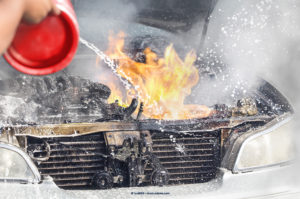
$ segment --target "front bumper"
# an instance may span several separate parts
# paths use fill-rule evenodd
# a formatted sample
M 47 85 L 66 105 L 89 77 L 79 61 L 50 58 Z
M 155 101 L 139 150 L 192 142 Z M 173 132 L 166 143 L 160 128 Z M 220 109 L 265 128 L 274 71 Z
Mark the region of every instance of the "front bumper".
M 212 199 L 219 198 L 221 199 L 228 198 L 232 199 L 237 198 L 272 198 L 276 197 L 283 198 L 300 198 L 300 189 L 296 186 L 300 186 L 300 177 L 297 173 L 297 164 L 290 165 L 279 167 L 275 167 L 253 172 L 237 174 L 232 174 L 232 172 L 224 169 L 220 170 L 218 178 L 207 183 L 175 186 L 157 187 L 147 187 L 125 188 L 97 191 L 99 190 L 87 191 L 89 190 L 77 191 L 66 191 L 69 193 L 75 193 L 77 197 L 84 198 L 101 198 L 102 196 L 106 198 L 143 198 L 143 197 L 148 198 L 199 198 Z
M 280 167 L 275 167 L 253 172 L 237 174 L 232 174 L 232 172 L 224 169 L 221 169 L 217 178 L 207 183 L 198 184 L 158 187 L 144 187 L 124 188 L 105 190 L 64 190 L 57 187 L 50 178 L 45 180 L 40 184 L 32 184 L 0 183 L 0 196 L 7 198 L 30 198 L 36 198 L 40 199 L 45 198 L 87 198 L 91 199 L 96 198 L 177 198 L 203 198 L 207 199 L 214 198 L 228 198 L 232 199 L 237 198 L 283 198 L 287 199 L 294 198 L 300 198 L 300 189 L 298 188 L 300 184 L 300 177 L 297 171 L 298 165 L 294 164 Z

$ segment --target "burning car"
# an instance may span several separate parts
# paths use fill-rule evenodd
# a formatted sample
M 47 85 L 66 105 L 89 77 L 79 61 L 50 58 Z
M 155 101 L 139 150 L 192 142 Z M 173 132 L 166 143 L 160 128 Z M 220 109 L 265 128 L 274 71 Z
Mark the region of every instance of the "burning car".
M 260 175 L 256 172 L 267 170 L 267 174 L 283 173 L 293 159 L 293 145 L 290 124 L 293 114 L 293 110 L 287 99 L 273 86 L 261 78 L 257 87 L 252 88 L 245 92 L 238 89 L 228 103 L 214 103 L 213 106 L 186 102 L 196 85 L 204 81 L 215 81 L 219 72 L 202 69 L 195 52 L 189 51 L 183 59 L 173 47 L 159 37 L 149 36 L 135 36 L 133 40 L 121 33 L 115 35 L 111 34 L 103 64 L 100 56 L 94 59 L 93 70 L 99 70 L 100 65 L 108 65 L 116 72 L 110 75 L 103 73 L 96 75 L 102 83 L 90 80 L 81 76 L 77 76 L 68 71 L 64 74 L 42 77 L 19 76 L 0 80 L 3 110 L 0 116 L 6 123 L 1 127 L 0 142 L 0 173 L 2 181 L 15 184 L 37 184 L 45 186 L 48 182 L 57 189 L 82 190 L 86 191 L 127 187 L 133 194 L 149 186 L 164 186 L 165 190 L 186 185 L 199 185 L 211 182 L 219 185 L 215 190 L 224 190 L 232 180 L 238 182 L 242 175 L 247 180 Z M 81 38 L 82 44 L 73 65 L 81 65 L 85 58 L 86 47 L 96 47 Z M 140 23 L 158 27 L 160 17 L 156 20 L 144 11 L 140 18 Z M 10 114 L 4 107 L 13 105 L 15 111 Z M 189 26 L 177 26 L 170 29 L 185 29 Z M 211 11 L 209 5 L 204 13 Z M 75 6 L 81 1 L 75 1 Z

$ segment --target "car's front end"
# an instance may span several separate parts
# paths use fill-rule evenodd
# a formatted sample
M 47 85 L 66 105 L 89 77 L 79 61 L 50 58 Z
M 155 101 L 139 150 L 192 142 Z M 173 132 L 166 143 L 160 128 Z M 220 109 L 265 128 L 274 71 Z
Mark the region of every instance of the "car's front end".
M 16 125 L 7 125 L 1 129 L 1 166 L 3 186 L 8 187 L 17 185 L 27 187 L 31 184 L 33 189 L 48 185 L 60 193 L 77 194 L 94 193 L 108 195 L 119 193 L 133 195 L 148 195 L 163 194 L 171 197 L 202 194 L 216 196 L 226 194 L 254 194 L 263 193 L 268 194 L 289 191 L 292 187 L 295 177 L 291 170 L 294 164 L 294 144 L 292 123 L 293 119 L 293 110 L 284 97 L 272 86 L 266 82 L 250 96 L 239 101 L 235 108 L 224 105 L 215 105 L 213 115 L 204 119 L 172 120 L 136 119 L 129 115 L 135 111 L 137 104 L 133 103 L 127 108 L 118 107 L 117 103 L 109 105 L 111 115 L 106 115 L 101 119 L 94 122 L 74 123 L 68 115 L 61 119 L 66 122 L 59 124 L 51 123 L 53 109 L 39 115 L 46 124 Z M 55 80 L 61 80 L 60 76 Z M 41 78 L 46 82 L 47 78 Z M 68 89 L 73 89 L 71 85 Z

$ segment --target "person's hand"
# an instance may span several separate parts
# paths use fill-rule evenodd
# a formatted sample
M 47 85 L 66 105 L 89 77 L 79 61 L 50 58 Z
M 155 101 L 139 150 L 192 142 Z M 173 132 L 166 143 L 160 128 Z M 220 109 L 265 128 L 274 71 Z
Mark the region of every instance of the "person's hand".
M 24 11 L 23 20 L 28 23 L 33 23 L 35 24 L 40 22 L 50 13 L 57 15 L 61 14 L 60 13 L 60 11 L 57 7 L 54 2 L 54 0 L 23 0 L 24 2 Z

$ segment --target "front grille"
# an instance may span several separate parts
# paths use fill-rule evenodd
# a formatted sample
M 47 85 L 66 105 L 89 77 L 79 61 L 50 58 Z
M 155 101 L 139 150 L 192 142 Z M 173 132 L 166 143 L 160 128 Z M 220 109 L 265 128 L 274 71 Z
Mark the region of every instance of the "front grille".
M 153 148 L 153 152 L 158 158 L 164 168 L 168 170 L 170 177 L 169 184 L 180 184 L 197 183 L 206 182 L 216 177 L 217 168 L 220 163 L 219 149 L 220 143 L 220 133 L 216 131 L 217 132 L 202 132 L 187 134 L 152 132 Z M 152 170 L 149 166 L 146 171 L 148 183 L 150 183 Z
M 105 143 L 103 133 L 88 135 L 73 137 L 42 138 L 42 140 L 47 142 L 50 146 L 51 151 L 49 159 L 47 161 L 35 162 L 42 176 L 50 175 L 58 186 L 62 188 L 80 188 L 85 187 L 90 185 L 94 174 L 104 169 L 104 158 L 99 154 L 105 154 L 106 152 Z M 42 145 L 41 141 L 31 137 L 28 137 L 27 141 L 28 145 L 37 145 L 38 148 Z M 34 150 L 33 156 L 37 158 L 46 156 L 45 148 L 40 148 L 40 150 Z
M 93 176 L 98 172 L 104 170 L 105 159 L 100 154 L 107 154 L 105 142 L 103 133 L 97 133 L 95 134 L 78 136 L 74 137 L 55 137 L 41 138 L 27 137 L 27 146 L 30 146 L 27 151 L 35 161 L 38 168 L 42 176 L 50 175 L 58 186 L 62 188 L 69 189 L 83 188 L 90 187 Z M 153 153 L 159 160 L 161 164 L 168 172 L 170 176 L 169 184 L 182 184 L 206 182 L 216 177 L 216 172 L 220 162 L 220 158 L 219 154 L 220 148 L 220 134 L 218 131 L 212 132 L 195 132 L 186 134 L 178 133 L 153 131 L 151 133 L 153 144 Z M 151 176 L 153 169 L 147 165 L 145 172 L 146 177 L 143 185 L 151 185 Z M 50 148 L 49 159 L 40 161 L 39 158 L 47 157 L 47 148 L 45 143 L 48 143 L 48 148 Z

